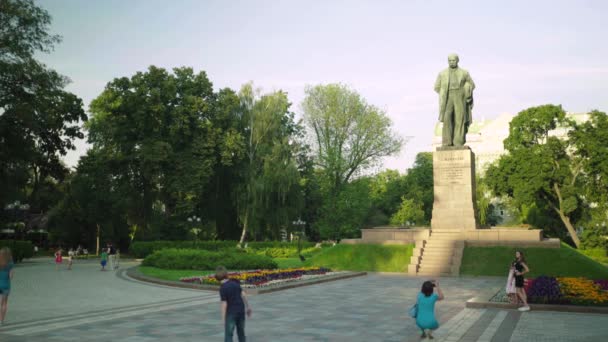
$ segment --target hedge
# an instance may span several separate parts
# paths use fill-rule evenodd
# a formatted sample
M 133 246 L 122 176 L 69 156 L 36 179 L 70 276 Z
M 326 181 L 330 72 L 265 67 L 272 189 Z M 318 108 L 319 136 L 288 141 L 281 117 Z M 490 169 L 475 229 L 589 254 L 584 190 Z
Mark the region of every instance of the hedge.
M 295 247 L 284 248 L 286 247 L 266 248 L 256 249 L 248 248 L 245 250 L 249 253 L 268 256 L 272 258 L 283 258 L 298 257 L 298 249 L 294 246 Z M 321 250 L 320 248 L 310 247 L 301 249 L 301 254 L 305 256 L 310 256 Z
M 33 244 L 29 241 L 2 240 L 0 240 L 0 248 L 7 247 L 11 250 L 13 259 L 16 262 L 21 262 L 25 258 L 29 258 L 33 257 L 34 253 L 34 249 Z
M 235 247 L 237 243 L 236 241 L 197 241 L 199 242 L 191 241 L 146 241 L 142 242 L 135 242 L 130 245 L 130 254 L 137 258 L 144 258 L 156 251 L 169 248 L 182 249 L 200 249 L 210 251 L 217 251 Z
M 273 269 L 278 268 L 278 265 L 270 257 L 230 250 L 216 252 L 197 249 L 181 249 L 169 248 L 156 251 L 148 256 L 143 260 L 142 265 L 147 266 L 151 266 L 163 269 L 177 269 L 214 270 L 217 266 L 222 265 L 231 270 Z
M 167 248 L 188 249 L 196 249 L 210 251 L 220 251 L 236 247 L 237 241 L 158 241 L 133 242 L 130 247 L 130 254 L 137 258 L 144 258 L 156 251 Z M 274 248 L 285 248 L 292 249 L 297 252 L 297 242 L 285 242 L 274 241 L 270 242 L 247 242 L 248 249 L 255 250 Z M 301 242 L 302 249 L 314 247 L 315 243 L 313 242 Z

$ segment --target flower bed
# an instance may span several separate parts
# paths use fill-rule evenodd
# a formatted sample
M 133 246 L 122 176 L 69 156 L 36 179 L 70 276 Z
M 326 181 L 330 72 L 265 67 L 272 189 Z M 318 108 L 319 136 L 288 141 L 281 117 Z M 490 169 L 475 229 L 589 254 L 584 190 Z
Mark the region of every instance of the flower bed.
M 336 274 L 340 272 L 332 272 L 329 268 L 315 267 L 304 267 L 302 268 L 296 268 L 277 270 L 260 270 L 228 273 L 228 278 L 239 280 L 241 284 L 244 288 L 252 288 L 266 286 L 279 283 L 317 278 L 323 276 Z M 181 278 L 180 281 L 190 283 L 214 285 L 221 284 L 216 280 L 214 275 L 208 275 L 206 276 Z
M 524 287 L 528 298 L 528 303 L 539 304 L 585 305 L 588 306 L 608 306 L 608 280 L 591 280 L 586 278 L 560 277 L 555 277 L 541 276 L 534 279 L 527 279 Z M 489 301 L 498 302 L 507 302 L 508 299 L 503 288 Z

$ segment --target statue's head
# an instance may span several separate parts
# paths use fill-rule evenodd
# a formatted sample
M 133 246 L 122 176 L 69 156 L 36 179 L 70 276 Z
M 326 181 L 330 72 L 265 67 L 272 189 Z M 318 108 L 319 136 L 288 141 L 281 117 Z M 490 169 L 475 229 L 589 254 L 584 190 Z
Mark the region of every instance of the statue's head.
M 448 56 L 448 63 L 450 68 L 457 68 L 458 66 L 459 58 L 457 54 L 453 53 Z

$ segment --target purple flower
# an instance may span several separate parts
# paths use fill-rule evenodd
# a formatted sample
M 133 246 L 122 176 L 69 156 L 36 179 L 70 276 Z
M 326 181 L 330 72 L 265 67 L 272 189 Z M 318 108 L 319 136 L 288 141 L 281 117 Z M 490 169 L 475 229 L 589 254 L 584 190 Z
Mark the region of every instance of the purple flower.
M 530 302 L 535 303 L 554 304 L 565 303 L 558 283 L 555 277 L 541 276 L 533 280 L 531 286 L 527 290 L 527 294 Z
M 608 281 L 607 279 L 603 279 L 601 280 L 594 280 L 595 283 L 599 285 L 602 290 L 607 291 L 608 291 Z

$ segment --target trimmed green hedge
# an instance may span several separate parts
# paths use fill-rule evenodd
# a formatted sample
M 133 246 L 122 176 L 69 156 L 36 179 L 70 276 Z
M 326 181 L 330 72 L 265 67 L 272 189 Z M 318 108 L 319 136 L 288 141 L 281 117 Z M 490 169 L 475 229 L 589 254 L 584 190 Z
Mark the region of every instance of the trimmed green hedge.
M 214 270 L 217 266 L 222 265 L 231 270 L 271 269 L 275 269 L 279 266 L 270 257 L 246 253 L 233 250 L 227 250 L 218 252 L 195 249 L 177 249 L 172 248 L 156 251 L 145 258 L 141 265 L 146 266 L 151 266 L 164 269 L 179 269 L 184 270 L 188 269 L 205 270 Z
M 282 247 L 275 248 L 269 248 L 255 249 L 249 248 L 245 249 L 247 253 L 259 255 L 264 255 L 273 258 L 285 258 L 298 257 L 298 252 L 297 247 L 292 247 L 288 248 Z M 305 248 L 301 249 L 301 254 L 307 257 L 312 255 L 320 251 L 322 249 L 313 247 Z
M 196 249 L 210 251 L 220 251 L 235 248 L 238 242 L 236 241 L 174 241 L 145 241 L 141 242 L 135 242 L 130 245 L 130 254 L 137 258 L 144 258 L 156 251 L 167 248 L 188 249 Z M 284 249 L 292 249 L 297 255 L 297 242 L 282 242 L 275 241 L 271 242 L 248 242 L 247 247 L 252 250 L 269 249 L 273 249 L 277 248 Z M 315 242 L 302 242 L 302 249 L 314 247 Z M 272 251 L 268 253 L 276 253 L 284 255 L 288 252 Z
M 236 241 L 197 241 L 199 242 L 191 241 L 145 241 L 143 242 L 135 242 L 131 244 L 129 250 L 132 255 L 137 258 L 144 258 L 156 251 L 169 248 L 182 249 L 199 249 L 209 251 L 218 251 L 235 247 L 237 243 Z
M 33 257 L 34 253 L 34 249 L 33 244 L 29 241 L 0 240 L 0 248 L 7 247 L 11 250 L 14 262 L 21 262 L 25 258 L 29 258 Z

